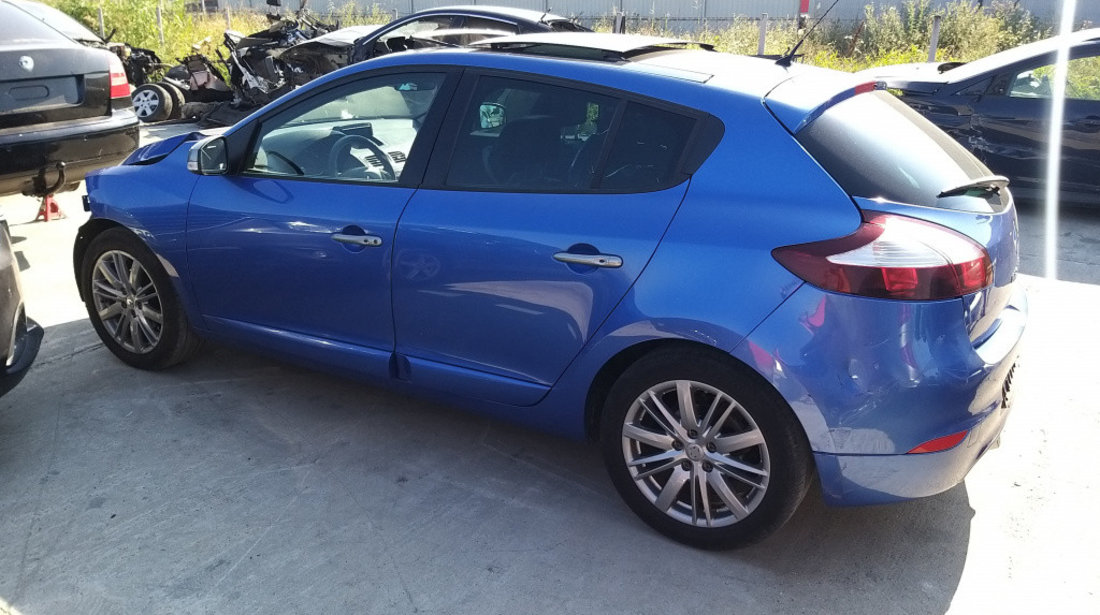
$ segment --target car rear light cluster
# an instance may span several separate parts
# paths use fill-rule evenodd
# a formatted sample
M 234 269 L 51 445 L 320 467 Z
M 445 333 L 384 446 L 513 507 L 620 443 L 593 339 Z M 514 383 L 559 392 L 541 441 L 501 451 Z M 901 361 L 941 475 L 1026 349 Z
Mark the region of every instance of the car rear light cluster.
M 109 92 L 109 97 L 113 99 L 129 97 L 131 92 L 125 71 L 120 59 L 116 56 L 112 55 L 109 64 L 109 75 L 110 79 Z
M 862 296 L 906 300 L 934 300 L 958 297 L 979 291 L 992 283 L 993 270 L 991 260 L 983 247 L 968 237 L 940 225 L 908 217 L 877 212 L 864 212 L 864 221 L 853 234 L 840 238 L 773 249 L 773 257 L 790 271 L 807 282 L 825 290 Z

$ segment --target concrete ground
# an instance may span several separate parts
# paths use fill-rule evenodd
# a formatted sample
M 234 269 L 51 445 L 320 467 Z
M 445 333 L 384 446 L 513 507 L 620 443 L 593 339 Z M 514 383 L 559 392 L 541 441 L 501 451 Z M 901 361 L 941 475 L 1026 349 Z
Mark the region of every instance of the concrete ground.
M 83 218 L 78 192 L 61 195 L 66 220 L 32 223 L 37 204 L 26 198 L 0 198 L 21 255 L 29 313 L 46 327 L 46 340 L 35 366 L 21 385 L 0 400 L 0 615 L 124 613 L 501 613 L 868 613 L 1100 613 L 1100 498 L 1094 456 L 1100 425 L 1093 385 L 1100 331 L 1094 312 L 1100 303 L 1100 212 L 1069 212 L 1063 222 L 1062 272 L 1074 282 L 1023 276 L 1033 306 L 1015 404 L 999 448 L 985 455 L 962 485 L 936 497 L 898 505 L 852 509 L 826 509 L 813 489 L 794 519 L 774 537 L 750 549 L 725 553 L 699 552 L 666 540 L 639 522 L 616 496 L 593 446 L 565 441 L 224 347 L 210 346 L 196 360 L 173 370 L 148 374 L 120 364 L 99 342 L 76 295 L 71 269 L 71 241 Z M 1041 274 L 1040 212 L 1021 214 L 1023 272 Z

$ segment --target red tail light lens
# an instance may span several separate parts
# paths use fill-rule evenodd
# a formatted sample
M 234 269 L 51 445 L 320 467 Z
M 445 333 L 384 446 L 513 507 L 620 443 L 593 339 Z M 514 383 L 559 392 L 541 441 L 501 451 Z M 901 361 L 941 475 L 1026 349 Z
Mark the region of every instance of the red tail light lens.
M 128 97 L 131 95 L 131 91 L 124 68 L 118 57 L 112 55 L 110 59 L 109 68 L 110 83 L 109 92 L 109 98 L 114 99 Z
M 957 297 L 979 291 L 992 283 L 993 271 L 989 256 L 982 246 L 968 237 L 940 225 L 903 216 L 874 212 L 864 212 L 864 221 L 853 234 L 841 238 L 778 248 L 772 252 L 774 258 L 795 275 L 824 290 L 863 296 L 905 300 L 933 300 Z
M 906 454 L 923 454 L 943 451 L 954 447 L 964 440 L 969 431 L 964 431 L 927 441 L 911 450 Z

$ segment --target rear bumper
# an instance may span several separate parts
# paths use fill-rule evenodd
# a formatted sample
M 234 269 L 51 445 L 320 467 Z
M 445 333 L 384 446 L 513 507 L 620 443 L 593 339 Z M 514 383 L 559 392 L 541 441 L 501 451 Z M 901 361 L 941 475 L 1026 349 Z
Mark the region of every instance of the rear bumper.
M 27 373 L 38 353 L 43 337 L 43 329 L 31 319 L 27 319 L 25 330 L 17 332 L 17 339 L 15 340 L 14 351 L 11 363 L 0 368 L 0 396 L 4 395 L 18 384 Z
M 90 171 L 119 163 L 138 146 L 139 136 L 138 121 L 132 110 L 115 110 L 111 116 L 75 122 L 66 122 L 31 130 L 6 130 L 0 133 L 0 195 L 34 193 L 34 178 L 42 173 L 47 187 L 57 182 L 56 163 L 65 162 L 65 180 L 59 191 L 75 185 Z
M 982 455 L 996 446 L 1011 407 L 1005 403 L 988 413 L 982 420 L 971 428 L 963 442 L 948 450 L 936 453 L 891 455 L 837 455 L 814 453 L 826 502 L 832 505 L 848 506 L 887 503 L 934 495 L 947 490 L 960 483 Z
M 981 455 L 996 442 L 1009 411 L 1006 389 L 1016 362 L 1027 315 L 1026 298 L 1019 287 L 995 324 L 994 332 L 975 345 L 968 337 L 962 300 L 919 303 L 875 300 L 832 294 L 804 285 L 733 353 L 758 369 L 788 401 L 805 429 L 817 465 L 826 502 L 835 505 L 873 504 L 934 495 L 959 483 Z M 911 450 L 931 440 L 965 431 L 965 440 L 942 452 L 910 454 Z

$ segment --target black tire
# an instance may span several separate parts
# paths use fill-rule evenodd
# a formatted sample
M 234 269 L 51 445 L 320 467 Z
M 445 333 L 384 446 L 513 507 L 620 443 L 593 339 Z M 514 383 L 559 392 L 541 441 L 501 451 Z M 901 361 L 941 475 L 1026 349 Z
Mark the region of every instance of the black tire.
M 812 460 L 803 430 L 787 403 L 765 381 L 731 359 L 702 350 L 670 349 L 647 355 L 626 370 L 610 390 L 600 421 L 601 446 L 608 472 L 621 497 L 642 520 L 664 535 L 693 547 L 716 550 L 743 547 L 765 538 L 789 520 L 804 497 L 810 483 Z M 695 412 L 683 413 L 681 399 L 690 398 Z M 650 395 L 662 402 L 663 413 Z
M 90 243 L 83 257 L 79 281 L 91 323 L 107 348 L 125 363 L 141 369 L 158 370 L 186 361 L 200 348 L 201 341 L 191 328 L 170 279 L 156 257 L 141 240 L 125 229 L 113 228 L 100 233 Z
M 179 119 L 183 117 L 183 105 L 187 102 L 185 92 L 178 86 L 169 82 L 164 81 L 157 83 L 168 93 L 172 103 L 168 119 Z
M 147 84 L 137 87 L 132 94 L 132 99 L 136 115 L 142 122 L 158 122 L 169 118 L 173 111 L 173 102 L 171 96 L 165 88 L 157 84 Z

